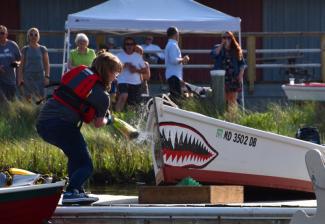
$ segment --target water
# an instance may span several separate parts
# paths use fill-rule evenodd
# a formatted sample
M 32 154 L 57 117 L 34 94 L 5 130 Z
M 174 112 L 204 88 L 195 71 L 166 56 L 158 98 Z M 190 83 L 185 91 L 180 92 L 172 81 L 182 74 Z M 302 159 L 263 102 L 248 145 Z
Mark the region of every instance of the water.
M 135 141 L 136 143 L 140 144 L 148 142 L 150 142 L 152 139 L 153 138 L 152 133 L 147 132 L 139 130 L 139 135 Z
M 107 185 L 101 185 L 87 184 L 85 187 L 87 192 L 90 192 L 94 194 L 98 194 L 119 195 L 134 196 L 138 196 L 138 187 L 143 185 L 145 183 L 137 183 L 139 184 Z M 147 110 L 146 105 L 143 105 L 137 113 L 137 115 L 136 119 L 131 121 L 130 123 L 134 125 L 135 128 L 139 131 L 139 135 L 138 138 L 134 139 L 134 143 L 139 144 L 144 144 L 150 142 L 152 139 L 152 133 L 147 132 L 144 130 L 147 117 Z M 128 144 L 129 150 L 132 144 Z
M 148 109 L 146 104 L 142 104 L 138 109 L 137 115 L 138 115 L 132 123 L 134 123 L 135 126 L 139 133 L 139 137 L 138 135 L 137 139 L 134 139 L 135 143 L 140 144 L 147 143 L 145 142 L 150 142 L 152 139 L 152 133 L 146 132 L 146 124 L 148 116 Z

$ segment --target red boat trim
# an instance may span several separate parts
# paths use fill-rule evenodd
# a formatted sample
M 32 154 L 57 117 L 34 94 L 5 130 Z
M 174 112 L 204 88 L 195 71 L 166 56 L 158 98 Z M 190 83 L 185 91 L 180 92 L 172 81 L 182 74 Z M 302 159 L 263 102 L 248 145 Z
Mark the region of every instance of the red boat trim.
M 1 193 L 0 196 L 0 202 L 7 202 L 21 200 L 25 200 L 38 197 L 44 197 L 52 195 L 60 195 L 62 191 L 62 187 L 58 186 L 59 187 L 47 188 L 42 189 L 38 189 L 24 190 L 22 187 L 22 191 L 16 192 Z
M 286 84 L 286 86 L 297 87 L 320 87 L 324 88 L 325 87 L 325 83 L 305 83 L 301 84 L 293 84 L 295 85 Z
M 55 191 L 55 187 L 54 189 L 41 189 L 42 192 L 40 194 L 36 194 L 36 192 L 32 192 L 26 191 L 23 193 L 27 194 L 31 193 L 35 196 L 27 198 L 22 199 L 17 197 L 17 192 L 13 193 L 12 192 L 12 196 L 16 198 L 13 200 L 2 202 L 0 204 L 1 215 L 0 216 L 1 223 L 10 223 L 14 224 L 23 223 L 36 223 L 45 223 L 45 221 L 50 219 L 57 206 L 58 202 L 60 198 L 61 192 L 62 189 Z M 22 191 L 18 193 L 21 195 Z M 48 190 L 48 192 L 44 191 Z
M 256 186 L 272 188 L 292 190 L 308 192 L 314 192 L 313 189 L 312 183 L 309 181 L 279 177 L 258 175 L 226 172 L 214 171 L 201 170 L 195 169 L 190 169 L 178 167 L 172 167 L 166 166 L 163 167 L 164 181 L 167 183 L 176 183 L 182 179 L 189 176 L 198 181 L 211 184 L 219 184 L 251 186 Z

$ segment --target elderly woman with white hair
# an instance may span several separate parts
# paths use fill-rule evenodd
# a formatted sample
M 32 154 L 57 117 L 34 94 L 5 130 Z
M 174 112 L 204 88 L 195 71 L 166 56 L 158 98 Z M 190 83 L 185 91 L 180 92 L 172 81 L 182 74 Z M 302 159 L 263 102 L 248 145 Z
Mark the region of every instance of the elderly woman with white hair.
M 89 40 L 87 36 L 83 33 L 78 33 L 75 39 L 76 49 L 71 50 L 70 55 L 70 57 L 68 63 L 68 68 L 71 69 L 77 66 L 82 65 L 91 66 L 92 62 L 96 56 L 95 51 L 92 49 L 88 48 L 89 42 Z

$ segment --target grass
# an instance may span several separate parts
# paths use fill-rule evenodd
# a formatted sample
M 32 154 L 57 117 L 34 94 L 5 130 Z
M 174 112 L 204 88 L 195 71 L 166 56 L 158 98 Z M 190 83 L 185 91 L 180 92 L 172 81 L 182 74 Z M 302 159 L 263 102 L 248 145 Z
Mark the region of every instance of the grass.
M 56 175 L 62 177 L 67 176 L 66 165 L 66 158 L 60 150 L 39 138 L 34 127 L 39 108 L 29 104 L 17 101 L 13 103 L 2 105 L 0 109 L 0 161 L 1 167 L 15 167 L 25 169 L 39 173 Z M 89 125 L 84 125 L 82 131 L 86 139 L 93 159 L 94 169 L 94 174 L 91 180 L 97 183 L 125 183 L 129 182 L 133 183 L 139 181 L 148 183 L 153 181 L 154 177 L 149 143 L 144 142 L 128 141 L 122 136 L 112 127 L 105 127 L 96 129 Z M 182 102 L 182 108 L 239 124 L 288 136 L 294 137 L 298 128 L 306 126 L 318 127 L 323 140 L 325 131 L 325 116 L 323 116 L 325 109 L 323 104 L 314 102 L 284 105 L 270 104 L 265 112 L 261 112 L 234 110 L 221 114 L 212 106 L 213 104 L 210 99 L 198 99 L 192 98 Z M 125 120 L 138 128 L 143 129 L 145 122 L 144 115 L 139 116 L 142 112 L 130 111 L 118 114 L 119 117 Z
M 17 167 L 39 173 L 55 175 L 62 177 L 67 175 L 66 165 L 67 161 L 65 155 L 57 148 L 43 141 L 37 134 L 35 127 L 35 123 L 39 108 L 27 103 L 16 101 L 17 102 L 2 105 L 0 112 L 0 149 L 1 147 L 0 161 L 1 167 Z M 128 141 L 111 127 L 105 127 L 97 129 L 89 125 L 83 125 L 81 130 L 84 135 L 93 159 L 94 171 L 93 180 L 97 182 L 106 183 L 120 183 L 142 181 L 153 181 L 152 164 L 149 146 L 146 142 L 140 143 Z M 134 112 L 119 114 L 127 121 L 134 124 L 139 122 L 132 121 L 131 118 L 136 116 Z
M 266 110 L 262 112 L 250 111 L 243 111 L 239 109 L 227 111 L 223 114 L 219 114 L 217 110 L 213 106 L 211 99 L 198 99 L 192 98 L 183 103 L 183 108 L 187 110 L 198 112 L 213 117 L 231 122 L 250 127 L 275 133 L 291 137 L 294 137 L 299 128 L 310 126 L 318 128 L 323 141 L 325 134 L 325 118 L 323 115 L 325 111 L 325 106 L 323 103 L 313 102 L 289 103 L 285 105 L 273 104 L 269 104 Z

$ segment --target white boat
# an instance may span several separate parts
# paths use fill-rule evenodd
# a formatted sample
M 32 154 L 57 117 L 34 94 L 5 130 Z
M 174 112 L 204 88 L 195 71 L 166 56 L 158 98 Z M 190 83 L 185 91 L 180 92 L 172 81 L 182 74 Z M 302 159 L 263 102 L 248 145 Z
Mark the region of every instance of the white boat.
M 176 183 L 186 177 L 191 177 L 201 183 L 253 186 L 300 191 L 313 192 L 312 184 L 306 168 L 305 159 L 306 152 L 311 149 L 319 149 L 323 154 L 325 150 L 324 146 L 305 141 L 247 127 L 209 117 L 193 112 L 183 110 L 165 104 L 163 99 L 156 97 L 152 106 L 150 107 L 147 128 L 152 134 L 154 141 L 152 148 L 155 175 L 157 184 L 164 183 Z
M 310 83 L 289 84 L 282 85 L 282 89 L 283 89 L 286 95 L 289 100 L 304 100 L 321 101 L 325 101 L 325 83 L 319 83 L 314 82 Z

